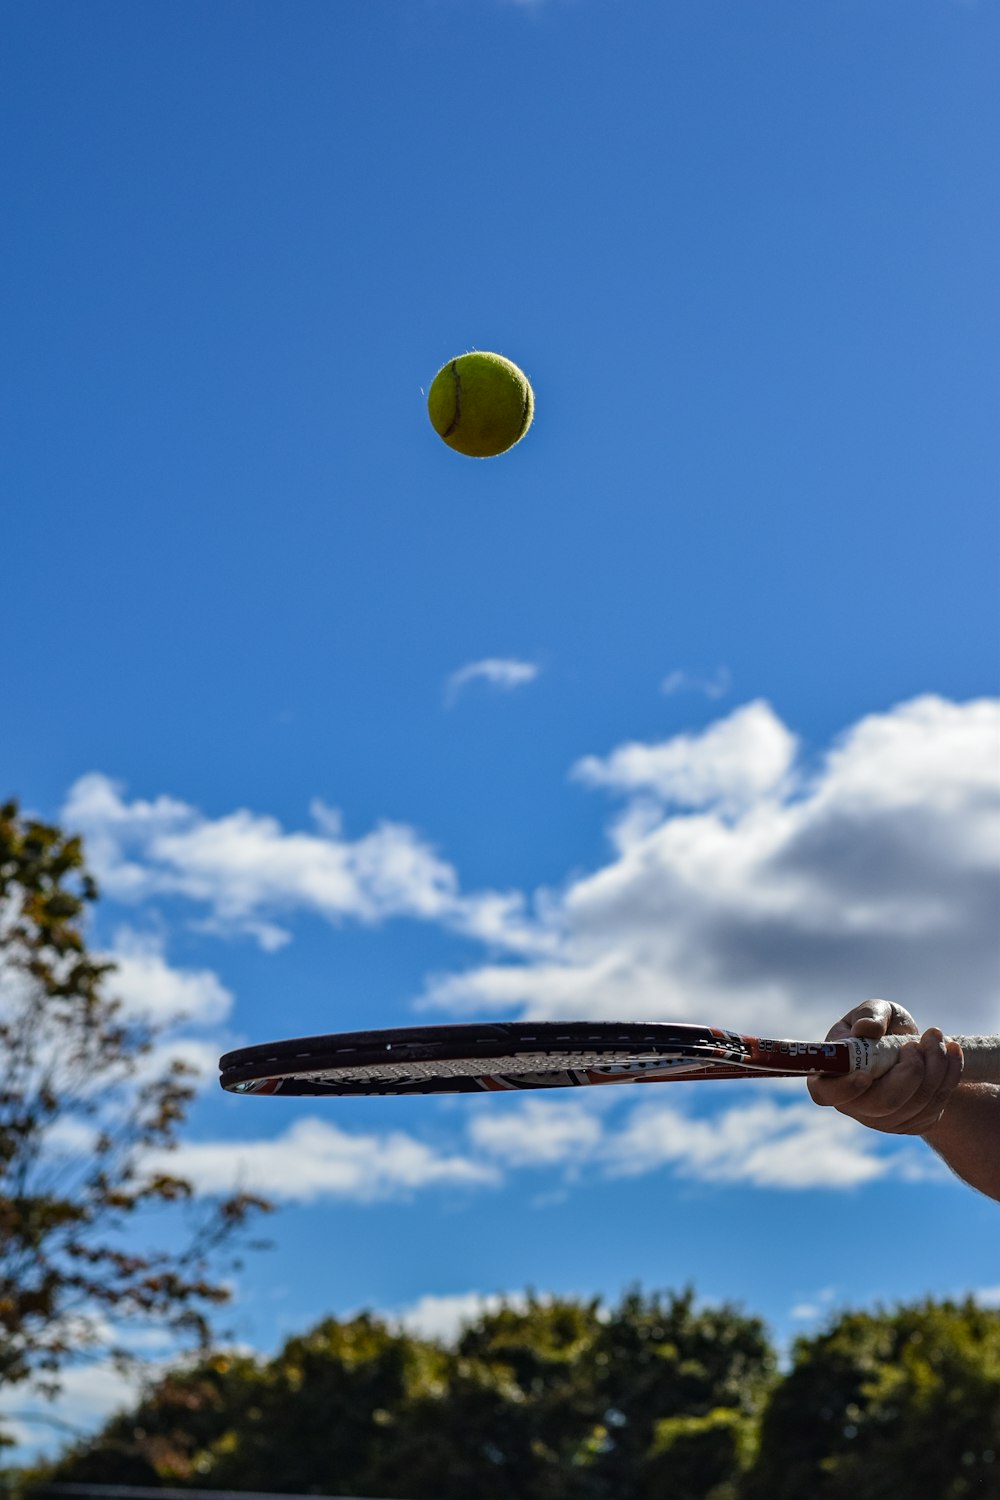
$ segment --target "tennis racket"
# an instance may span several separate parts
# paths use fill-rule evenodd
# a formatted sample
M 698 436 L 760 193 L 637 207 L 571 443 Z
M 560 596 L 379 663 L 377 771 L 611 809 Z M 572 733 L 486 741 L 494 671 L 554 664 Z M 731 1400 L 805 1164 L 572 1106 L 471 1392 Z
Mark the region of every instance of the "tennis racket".
M 220 1059 L 221 1087 L 234 1093 L 281 1095 L 396 1095 L 504 1091 L 610 1084 L 863 1073 L 878 1077 L 894 1065 L 903 1046 L 914 1038 L 895 1034 L 877 1042 L 855 1037 L 832 1042 L 808 1042 L 762 1038 L 715 1027 L 683 1024 L 509 1022 L 401 1028 L 325 1035 L 257 1045 L 229 1052 Z M 1000 1037 L 960 1037 L 967 1080 L 1000 1083 Z

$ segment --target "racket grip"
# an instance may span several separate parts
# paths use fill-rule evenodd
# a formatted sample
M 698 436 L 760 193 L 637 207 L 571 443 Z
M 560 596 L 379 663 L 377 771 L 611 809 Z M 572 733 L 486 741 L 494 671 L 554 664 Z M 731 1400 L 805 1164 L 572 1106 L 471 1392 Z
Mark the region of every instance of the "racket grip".
M 889 1035 L 878 1041 L 852 1037 L 845 1040 L 851 1052 L 850 1072 L 863 1072 L 874 1078 L 882 1076 L 895 1065 L 903 1048 L 919 1038 L 909 1035 Z M 1000 1036 L 953 1037 L 962 1047 L 964 1059 L 962 1081 L 1000 1084 Z

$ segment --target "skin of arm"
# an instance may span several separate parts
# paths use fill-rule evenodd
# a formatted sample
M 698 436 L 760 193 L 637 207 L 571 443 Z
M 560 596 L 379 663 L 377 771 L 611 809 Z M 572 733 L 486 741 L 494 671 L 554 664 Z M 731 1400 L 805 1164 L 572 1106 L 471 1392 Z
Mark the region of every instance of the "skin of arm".
M 828 1040 L 838 1040 L 851 1035 L 877 1040 L 888 1034 L 912 1035 L 914 1044 L 904 1048 L 895 1067 L 881 1078 L 870 1082 L 863 1074 L 834 1079 L 811 1078 L 807 1085 L 816 1104 L 830 1106 L 872 1128 L 888 1133 L 921 1135 L 965 1183 L 1000 1201 L 1000 1086 L 961 1082 L 963 1061 L 961 1047 L 935 1027 L 921 1033 L 912 1016 L 900 1005 L 876 998 L 861 1004 L 830 1029 Z
M 924 1138 L 962 1179 L 988 1196 L 1000 1201 L 1000 1086 L 968 1083 L 959 1086 L 951 1097 L 938 1123 L 925 1133 Z

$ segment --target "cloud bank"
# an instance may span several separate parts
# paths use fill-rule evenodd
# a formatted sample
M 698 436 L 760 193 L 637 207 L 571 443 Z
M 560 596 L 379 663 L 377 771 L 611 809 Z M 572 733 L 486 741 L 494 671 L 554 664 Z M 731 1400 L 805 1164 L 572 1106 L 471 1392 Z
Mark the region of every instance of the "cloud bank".
M 82 833 L 105 894 L 126 904 L 178 897 L 209 932 L 251 935 L 267 950 L 289 942 L 298 914 L 373 925 L 404 917 L 460 932 L 486 946 L 490 961 L 428 981 L 422 1005 L 460 1015 L 504 1012 L 510 1016 L 701 1020 L 750 1031 L 821 1036 L 845 1009 L 875 994 L 897 999 L 922 1019 L 956 1031 L 994 1030 L 1000 1019 L 1000 953 L 996 934 L 1000 895 L 1000 701 L 982 700 L 961 704 L 926 695 L 856 723 L 816 760 L 764 701 L 744 705 L 700 731 L 582 757 L 571 770 L 572 780 L 613 800 L 606 860 L 554 891 L 463 892 L 457 871 L 415 829 L 387 822 L 351 840 L 335 811 L 315 803 L 311 831 L 286 830 L 272 817 L 242 809 L 214 818 L 170 797 L 129 800 L 120 786 L 97 772 L 84 777 L 71 789 L 62 820 Z M 155 955 L 126 949 L 123 976 L 154 996 L 168 981 L 154 972 Z M 185 980 L 201 1014 L 224 1009 L 212 975 Z
M 924 1020 L 954 1030 L 995 1030 L 1000 1019 L 1000 949 L 996 933 L 1000 899 L 1000 702 L 988 699 L 960 705 L 927 695 L 857 723 L 813 765 L 792 733 L 764 702 L 744 706 L 697 735 L 682 735 L 654 744 L 630 744 L 577 762 L 573 777 L 618 799 L 607 862 L 548 901 L 545 914 L 555 951 L 526 962 L 497 962 L 439 978 L 428 987 L 426 1004 L 456 1013 L 506 1012 L 536 1019 L 584 1017 L 696 1020 L 788 1035 L 822 1035 L 842 1012 L 873 994 L 897 999 Z
M 575 784 L 612 801 L 606 858 L 558 890 L 464 893 L 456 870 L 410 826 L 386 823 L 352 840 L 335 812 L 317 803 L 310 831 L 287 831 L 274 818 L 242 809 L 214 818 L 170 797 L 130 801 L 121 787 L 95 772 L 73 786 L 62 818 L 85 835 L 106 894 L 132 906 L 176 898 L 208 932 L 250 934 L 267 949 L 290 940 L 300 914 L 372 925 L 405 916 L 475 937 L 490 951 L 485 962 L 428 980 L 421 1006 L 453 1015 L 691 1020 L 796 1037 L 820 1037 L 847 1008 L 878 993 L 900 1001 L 924 1021 L 955 1031 L 995 1031 L 1000 1019 L 1000 874 L 1000 701 L 956 703 L 927 695 L 857 721 L 820 756 L 812 756 L 766 702 L 746 704 L 700 731 L 582 757 L 570 771 Z M 664 1170 L 695 1181 L 788 1189 L 854 1187 L 889 1174 L 910 1176 L 934 1166 L 919 1148 L 900 1148 L 774 1085 L 766 1097 L 726 1092 L 702 1115 L 683 1092 L 604 1103 L 547 1099 L 472 1114 L 464 1140 L 446 1150 L 407 1133 L 355 1135 L 313 1118 L 270 1140 L 186 1143 L 173 1162 L 206 1192 L 223 1190 L 238 1169 L 249 1184 L 280 1199 L 340 1198 L 363 1202 L 440 1188 L 489 1189 L 539 1166 L 570 1181 L 581 1168 L 614 1177 Z M 226 1020 L 233 999 L 210 970 L 172 971 L 156 943 L 125 932 L 116 943 L 122 993 L 156 1015 L 180 1007 L 216 1024 Z
M 949 1179 L 919 1141 L 880 1137 L 835 1112 L 816 1109 L 796 1082 L 790 1091 L 778 1084 L 730 1085 L 722 1108 L 704 1114 L 689 1091 L 665 1086 L 670 1097 L 644 1098 L 646 1088 L 631 1086 L 569 1099 L 489 1099 L 489 1111 L 470 1111 L 446 1150 L 408 1131 L 353 1132 L 315 1116 L 304 1117 L 278 1136 L 265 1139 L 182 1143 L 163 1164 L 189 1178 L 203 1195 L 231 1191 L 234 1182 L 282 1202 L 348 1201 L 361 1204 L 411 1198 L 418 1192 L 449 1190 L 496 1190 L 540 1171 L 570 1186 L 594 1179 L 633 1178 L 664 1172 L 690 1182 L 782 1191 L 842 1191 L 882 1179 Z

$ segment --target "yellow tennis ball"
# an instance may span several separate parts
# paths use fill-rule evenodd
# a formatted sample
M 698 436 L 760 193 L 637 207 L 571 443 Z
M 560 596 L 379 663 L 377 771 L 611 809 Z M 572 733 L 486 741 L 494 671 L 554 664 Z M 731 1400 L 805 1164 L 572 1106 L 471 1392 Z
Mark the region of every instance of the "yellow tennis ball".
M 437 373 L 428 394 L 428 411 L 432 424 L 445 443 L 462 454 L 479 458 L 495 456 L 514 446 L 526 433 L 533 417 L 534 399 L 532 388 L 526 376 L 515 364 L 498 354 L 476 351 L 454 358 Z

